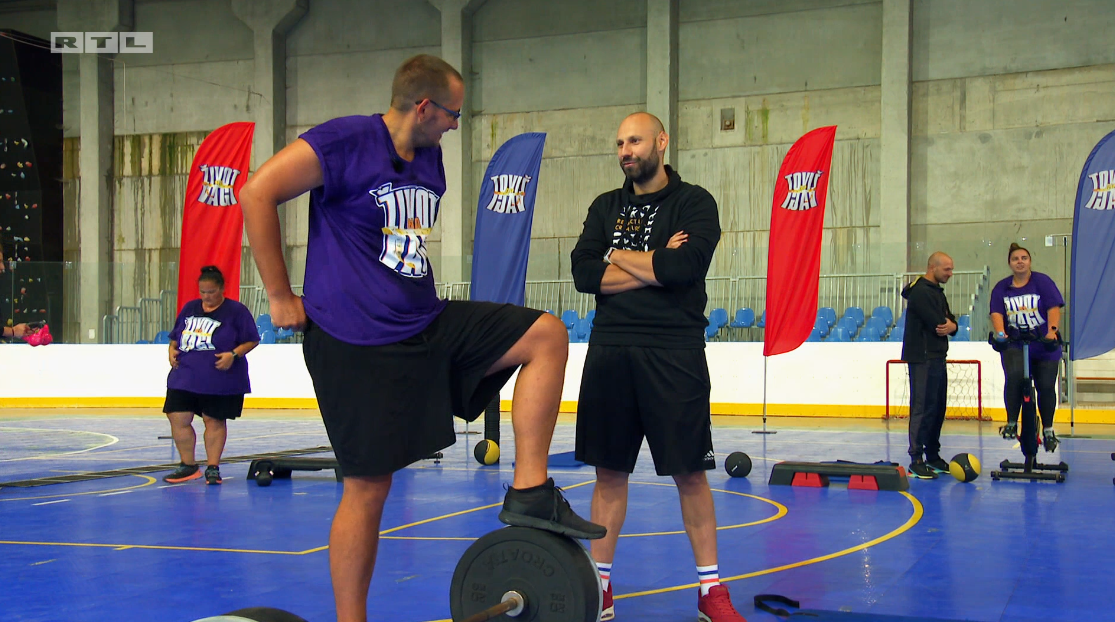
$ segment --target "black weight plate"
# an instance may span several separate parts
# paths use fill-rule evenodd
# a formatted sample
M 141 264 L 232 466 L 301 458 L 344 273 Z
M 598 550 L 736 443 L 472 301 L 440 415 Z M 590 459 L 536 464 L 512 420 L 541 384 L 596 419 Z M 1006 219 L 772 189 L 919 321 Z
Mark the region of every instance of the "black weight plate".
M 296 615 L 282 610 L 265 607 L 255 607 L 234 611 L 225 615 L 230 616 L 237 616 L 258 622 L 307 622 L 304 619 Z
M 544 622 L 596 622 L 600 617 L 602 598 L 597 567 L 587 551 L 579 542 L 567 537 L 540 530 L 521 527 L 506 527 L 492 532 L 480 538 L 468 548 L 456 566 L 451 585 L 450 606 L 453 621 L 459 621 L 500 603 L 505 592 L 514 590 L 524 595 L 527 602 L 526 609 L 513 620 Z

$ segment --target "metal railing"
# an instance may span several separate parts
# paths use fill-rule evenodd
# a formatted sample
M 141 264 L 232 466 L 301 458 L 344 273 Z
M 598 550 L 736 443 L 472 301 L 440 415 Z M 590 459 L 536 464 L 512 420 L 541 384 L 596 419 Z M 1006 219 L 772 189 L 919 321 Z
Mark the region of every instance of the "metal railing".
M 888 307 L 896 318 L 903 314 L 906 304 L 901 295 L 901 288 L 923 274 L 917 271 L 900 274 L 837 274 L 819 275 L 818 308 L 831 307 L 841 316 L 849 307 L 860 307 L 868 317 L 879 307 Z M 102 343 L 133 343 L 142 339 L 151 339 L 161 330 L 171 330 L 176 316 L 176 296 L 174 290 L 162 290 L 159 299 L 141 298 L 139 307 L 118 307 L 115 315 L 105 316 L 102 322 Z M 970 314 L 971 334 L 976 338 L 987 333 L 989 322 L 987 308 L 990 289 L 990 270 L 986 266 L 983 270 L 955 272 L 944 290 L 955 315 Z M 717 308 L 724 308 L 731 318 L 738 309 L 751 308 L 758 319 L 765 307 L 766 276 L 741 276 L 737 277 L 711 277 L 706 280 L 707 301 L 705 315 Z M 565 310 L 573 310 L 582 318 L 595 307 L 595 296 L 577 291 L 572 280 L 526 281 L 525 305 L 532 308 L 549 310 L 560 316 Z M 240 286 L 241 300 L 256 317 L 269 311 L 266 291 L 260 286 Z M 436 286 L 439 297 L 449 300 L 469 300 L 471 282 L 440 283 Z M 733 332 L 725 337 L 734 340 L 750 340 L 762 338 L 757 329 Z M 301 294 L 302 286 L 296 285 L 294 290 Z

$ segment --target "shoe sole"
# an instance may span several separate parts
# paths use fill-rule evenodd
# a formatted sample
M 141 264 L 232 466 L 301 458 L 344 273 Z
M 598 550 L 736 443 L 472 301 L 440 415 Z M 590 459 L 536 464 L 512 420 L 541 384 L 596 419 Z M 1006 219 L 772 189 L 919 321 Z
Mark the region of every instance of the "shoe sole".
M 503 523 L 510 526 L 527 527 L 546 531 L 576 539 L 594 540 L 603 538 L 606 534 L 594 534 L 578 530 L 547 520 L 501 510 L 498 519 Z
M 171 478 L 167 477 L 163 478 L 163 481 L 173 484 L 187 482 L 195 479 L 199 479 L 202 477 L 202 473 L 199 471 L 191 475 L 181 478 Z
M 928 475 L 919 475 L 910 471 L 908 473 L 910 477 L 917 479 L 933 480 L 938 478 L 937 474 L 935 473 Z
M 218 485 L 222 484 L 222 479 L 212 480 L 207 479 L 206 482 L 207 485 Z
M 600 621 L 603 622 L 614 619 L 615 615 L 614 606 L 612 608 L 604 609 L 601 614 Z

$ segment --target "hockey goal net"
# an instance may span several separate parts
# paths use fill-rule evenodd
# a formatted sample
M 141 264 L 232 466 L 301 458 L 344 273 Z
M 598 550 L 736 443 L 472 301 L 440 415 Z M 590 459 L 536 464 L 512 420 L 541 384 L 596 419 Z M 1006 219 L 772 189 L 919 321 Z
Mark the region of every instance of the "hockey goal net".
M 946 420 L 978 420 L 989 421 L 990 417 L 984 414 L 982 406 L 982 375 L 981 362 L 977 360 L 946 360 L 947 382 Z M 907 362 L 902 360 L 888 360 L 886 364 L 886 399 L 884 419 L 899 418 L 908 418 L 910 409 L 910 393 L 909 370 Z

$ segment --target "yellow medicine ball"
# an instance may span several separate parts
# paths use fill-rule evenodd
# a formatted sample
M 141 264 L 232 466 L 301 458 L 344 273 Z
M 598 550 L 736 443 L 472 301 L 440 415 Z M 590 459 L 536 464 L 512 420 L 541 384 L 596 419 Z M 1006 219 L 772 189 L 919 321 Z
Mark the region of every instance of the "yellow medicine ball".
M 493 465 L 499 462 L 500 450 L 498 444 L 490 440 L 486 439 L 477 443 L 474 449 L 474 456 L 479 463 L 483 465 Z
M 949 465 L 949 469 L 952 476 L 961 482 L 970 482 L 974 480 L 979 476 L 981 468 L 979 460 L 973 455 L 966 453 L 961 453 L 953 457 Z

